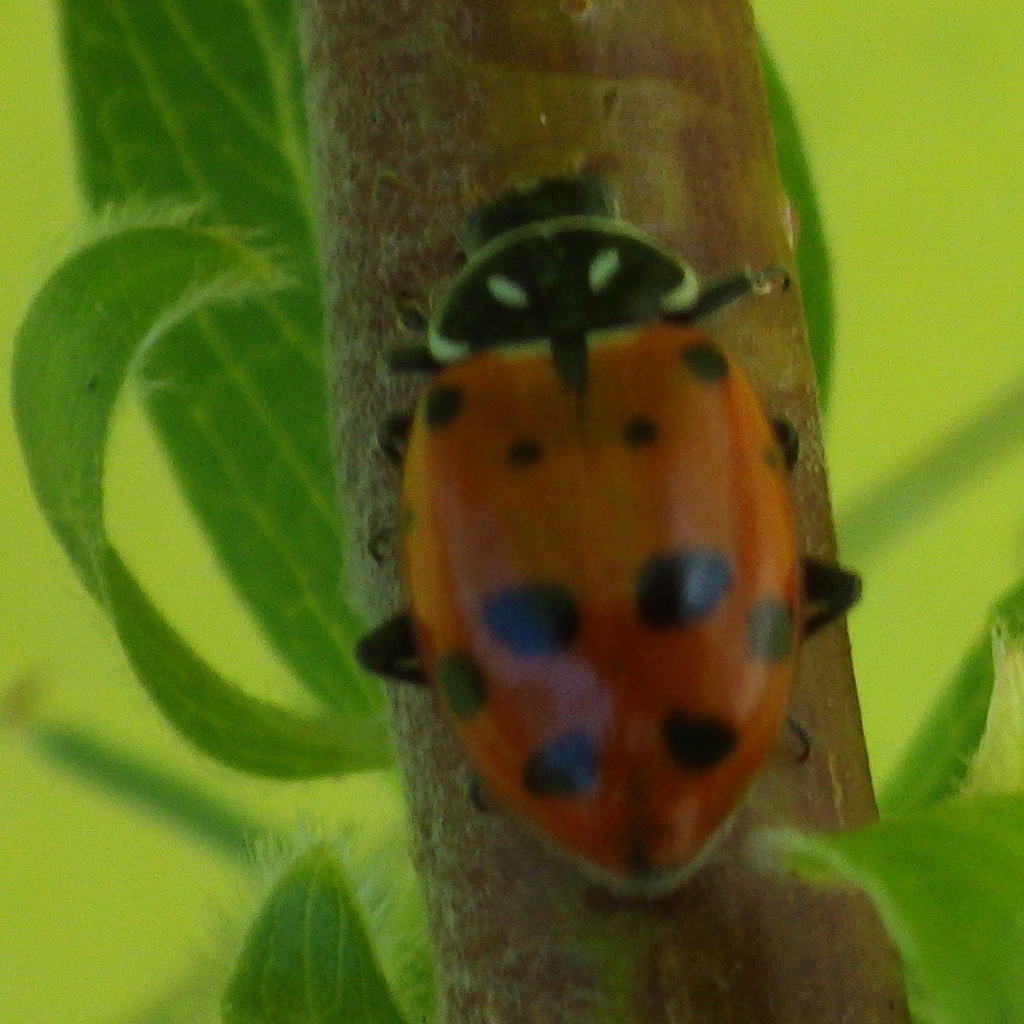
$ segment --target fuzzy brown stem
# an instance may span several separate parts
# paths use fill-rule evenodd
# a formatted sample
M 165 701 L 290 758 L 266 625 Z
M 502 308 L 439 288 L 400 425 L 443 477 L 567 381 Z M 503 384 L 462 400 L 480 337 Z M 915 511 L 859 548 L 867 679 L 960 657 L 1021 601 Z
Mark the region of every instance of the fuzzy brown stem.
M 304 0 L 304 30 L 316 166 L 318 170 L 339 480 L 352 524 L 348 579 L 372 621 L 401 604 L 394 567 L 380 568 L 366 553 L 368 539 L 394 516 L 396 475 L 374 452 L 374 432 L 388 410 L 410 404 L 416 383 L 384 379 L 377 360 L 382 347 L 397 341 L 396 304 L 431 301 L 457 265 L 457 231 L 467 211 L 513 187 L 586 169 L 602 171 L 615 184 L 623 216 L 707 274 L 745 266 L 793 265 L 747 0 Z M 894 953 L 865 898 L 815 889 L 758 862 L 755 837 L 766 824 L 789 823 L 817 831 L 859 825 L 875 815 L 844 629 L 832 625 L 805 647 L 792 712 L 815 738 L 811 757 L 803 764 L 783 745 L 754 786 L 735 825 L 697 874 L 672 897 L 650 904 L 621 901 L 592 885 L 501 814 L 480 814 L 467 799 L 468 769 L 431 695 L 397 687 L 390 691 L 392 723 L 405 779 L 431 916 L 445 1020 L 451 1024 L 577 1024 L 607 1021 L 664 1024 L 894 1024 L 907 1020 Z M 834 555 L 812 375 L 803 330 L 798 286 L 783 294 L 738 304 L 715 319 L 713 330 L 744 362 L 770 413 L 791 419 L 803 439 L 796 485 L 805 550 L 824 559 Z

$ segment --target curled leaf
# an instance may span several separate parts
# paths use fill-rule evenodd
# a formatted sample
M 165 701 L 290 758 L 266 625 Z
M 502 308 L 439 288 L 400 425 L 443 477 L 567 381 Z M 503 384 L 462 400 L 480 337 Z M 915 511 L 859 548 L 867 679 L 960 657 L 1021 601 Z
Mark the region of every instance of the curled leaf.
M 290 281 L 271 258 L 236 233 L 195 222 L 188 211 L 167 206 L 133 224 L 121 220 L 98 232 L 55 271 L 32 303 L 17 336 L 13 372 L 14 413 L 30 478 L 39 505 L 90 593 L 107 609 L 142 683 L 176 728 L 203 750 L 227 764 L 251 772 L 286 777 L 309 776 L 380 767 L 391 760 L 383 721 L 372 715 L 311 719 L 247 695 L 200 659 L 161 616 L 106 537 L 103 510 L 103 465 L 111 416 L 132 367 L 178 323 L 213 304 L 236 303 L 285 288 Z

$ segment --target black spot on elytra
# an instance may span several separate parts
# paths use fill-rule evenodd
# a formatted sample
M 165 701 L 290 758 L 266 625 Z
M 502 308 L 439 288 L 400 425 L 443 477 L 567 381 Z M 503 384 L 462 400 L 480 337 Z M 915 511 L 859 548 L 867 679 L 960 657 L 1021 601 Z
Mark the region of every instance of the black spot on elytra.
M 624 442 L 631 447 L 643 446 L 654 442 L 657 436 L 657 432 L 654 422 L 646 416 L 636 416 L 627 422 L 622 429 L 622 437 Z
M 722 762 L 731 754 L 737 743 L 736 733 L 731 726 L 709 716 L 701 715 L 690 715 L 677 711 L 666 716 L 663 725 L 663 738 L 672 756 L 682 768 L 692 771 L 698 771 L 710 768 Z
M 570 645 L 575 638 L 578 626 L 578 611 L 573 597 L 565 587 L 557 583 L 536 583 L 506 588 L 485 598 L 482 610 L 484 622 L 489 632 L 511 652 L 520 657 L 530 657 L 554 654 Z
M 540 444 L 535 440 L 527 438 L 521 438 L 511 443 L 507 451 L 506 459 L 509 465 L 518 468 L 530 465 L 538 461 L 542 454 Z
M 425 421 L 431 429 L 436 429 L 447 425 L 456 418 L 462 406 L 463 396 L 461 389 L 448 385 L 437 385 L 427 393 L 424 410 Z
M 591 788 L 596 783 L 598 762 L 596 745 L 584 732 L 571 732 L 557 737 L 534 752 L 527 761 L 523 771 L 523 781 L 526 788 L 535 795 L 550 796 L 572 796 L 582 794 Z
M 684 364 L 694 375 L 700 381 L 709 383 L 720 381 L 726 377 L 728 370 L 728 364 L 721 351 L 713 344 L 707 342 L 697 344 L 686 349 L 682 353 L 682 359 Z
M 436 682 L 453 713 L 459 717 L 467 717 L 476 713 L 484 705 L 486 694 L 483 679 L 473 659 L 464 653 L 450 652 L 440 657 L 435 667 Z
M 732 581 L 732 572 L 728 559 L 718 550 L 694 548 L 651 558 L 643 568 L 637 580 L 636 597 L 639 618 L 648 626 L 661 628 L 685 626 L 712 613 L 726 596 Z
M 747 651 L 752 658 L 770 663 L 782 661 L 790 654 L 792 648 L 793 626 L 792 614 L 787 604 L 779 598 L 769 596 L 761 599 L 755 603 L 748 614 L 746 639 Z

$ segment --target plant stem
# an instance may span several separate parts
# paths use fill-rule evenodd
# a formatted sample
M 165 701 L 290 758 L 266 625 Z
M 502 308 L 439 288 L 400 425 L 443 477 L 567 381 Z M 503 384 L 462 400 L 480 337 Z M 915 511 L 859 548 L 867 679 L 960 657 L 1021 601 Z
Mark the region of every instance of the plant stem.
M 382 348 L 399 340 L 394 306 L 410 297 L 426 301 L 443 286 L 455 267 L 457 231 L 468 211 L 514 186 L 588 169 L 604 172 L 615 185 L 623 216 L 707 274 L 742 266 L 793 265 L 747 0 L 482 0 L 307 0 L 303 3 L 312 132 L 319 180 L 339 479 L 353 526 L 348 577 L 371 618 L 380 619 L 401 603 L 395 572 L 378 566 L 366 553 L 371 534 L 394 517 L 396 475 L 372 454 L 377 425 L 394 406 L 412 403 L 416 382 L 385 382 L 377 359 Z M 792 712 L 815 738 L 810 758 L 802 764 L 782 744 L 749 795 L 732 829 L 695 876 L 672 897 L 648 905 L 618 900 L 582 878 L 510 819 L 477 811 L 467 797 L 468 769 L 430 694 L 392 689 L 391 710 L 431 915 L 447 1024 L 543 1024 L 704 1021 L 719 1024 L 877 1024 L 907 1020 L 894 954 L 866 898 L 816 889 L 757 864 L 754 839 L 766 823 L 825 829 L 863 824 L 875 814 L 844 630 L 834 625 L 806 645 Z M 740 304 L 715 319 L 713 330 L 744 362 L 771 415 L 790 418 L 804 444 L 795 484 L 806 552 L 820 558 L 834 556 L 812 374 L 804 337 L 798 286 L 781 295 Z

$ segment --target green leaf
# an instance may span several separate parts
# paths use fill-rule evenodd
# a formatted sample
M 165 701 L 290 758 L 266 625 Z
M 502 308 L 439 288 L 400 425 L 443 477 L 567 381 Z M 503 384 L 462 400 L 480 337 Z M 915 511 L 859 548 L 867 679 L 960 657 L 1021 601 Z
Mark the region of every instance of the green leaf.
M 994 669 L 992 691 L 984 730 L 964 781 L 963 794 L 970 795 L 981 793 L 1012 792 L 1024 793 L 1024 627 L 1024 620 L 1019 616 L 1001 619 L 992 627 L 992 654 Z
M 853 564 L 861 565 L 884 554 L 886 549 L 911 530 L 945 501 L 964 493 L 987 474 L 995 463 L 1020 449 L 1021 438 L 1024 434 L 1024 383 L 1017 382 L 965 422 L 958 424 L 926 451 L 911 456 L 907 462 L 864 493 L 843 512 L 837 522 L 837 531 L 845 558 Z
M 336 847 L 339 858 L 361 911 L 380 969 L 407 1024 L 425 1024 L 437 1020 L 437 1011 L 433 953 L 428 936 L 426 910 L 419 878 L 413 865 L 403 796 L 397 784 L 390 807 L 382 807 L 372 829 L 351 827 L 346 829 Z
M 44 758 L 65 772 L 103 789 L 173 824 L 190 836 L 240 864 L 249 864 L 257 842 L 268 833 L 264 827 L 238 809 L 206 792 L 192 781 L 178 776 L 132 752 L 120 749 L 77 727 L 38 722 L 30 725 L 29 734 L 35 746 Z
M 356 668 L 352 644 L 363 628 L 339 587 L 344 541 L 331 465 L 322 333 L 322 301 L 313 231 L 300 69 L 292 3 L 279 0 L 201 0 L 185 4 L 111 4 L 94 0 L 62 0 L 59 4 L 83 185 L 93 210 L 130 199 L 171 197 L 200 203 L 211 221 L 248 228 L 287 262 L 296 286 L 242 306 L 207 310 L 174 326 L 167 343 L 153 352 L 141 370 L 144 402 L 184 490 L 225 570 L 279 655 L 304 686 L 333 709 L 355 715 L 379 713 L 384 705 L 378 684 Z
M 831 383 L 834 343 L 832 277 L 829 253 L 808 160 L 804 150 L 795 114 L 784 83 L 770 54 L 762 44 L 760 53 L 782 184 L 799 220 L 796 253 L 809 344 L 817 378 L 818 396 L 822 409 L 827 409 Z
M 904 959 L 910 1000 L 917 1020 L 929 1024 L 1017 1024 L 1024 1019 L 1024 796 L 1017 794 L 961 798 L 931 809 L 838 835 L 810 836 L 785 833 L 774 836 L 789 866 L 812 880 L 829 883 L 846 878 L 869 893 Z
M 154 608 L 112 548 L 107 547 L 103 564 L 109 588 L 109 606 L 121 639 L 138 676 L 169 721 L 202 750 L 231 766 L 247 772 L 281 778 L 303 778 L 382 768 L 392 763 L 388 736 L 383 717 L 330 715 L 311 719 L 274 704 L 250 696 L 220 676 L 192 652 Z
M 993 691 L 994 667 L 992 652 L 992 624 L 1016 622 L 1024 612 L 1024 581 L 1008 592 L 995 606 L 978 638 L 970 647 L 953 678 L 935 704 L 880 789 L 879 806 L 882 815 L 889 816 L 925 808 L 960 792 L 970 764 L 984 733 Z
M 111 4 L 102 0 L 59 0 L 62 40 L 73 105 L 82 182 L 88 200 L 95 209 L 133 197 L 205 197 L 216 219 L 273 232 L 273 242 L 313 257 L 309 170 L 296 21 L 293 0 L 197 0 L 188 4 Z
M 276 884 L 251 927 L 223 1000 L 224 1024 L 403 1024 L 375 958 L 346 878 L 329 845 L 320 844 L 297 859 Z
M 144 685 L 173 724 L 199 747 L 228 764 L 253 772 L 292 777 L 380 767 L 389 760 L 383 721 L 377 716 L 311 720 L 243 693 L 195 656 L 153 607 L 106 538 L 103 519 L 102 468 L 111 412 L 132 366 L 158 344 L 173 344 L 173 325 L 213 302 L 225 303 L 284 287 L 288 280 L 267 256 L 230 232 L 193 223 L 181 208 L 137 213 L 132 223 L 109 223 L 51 276 L 29 309 L 17 336 L 12 377 L 15 419 L 36 499 L 89 591 L 107 610 Z

